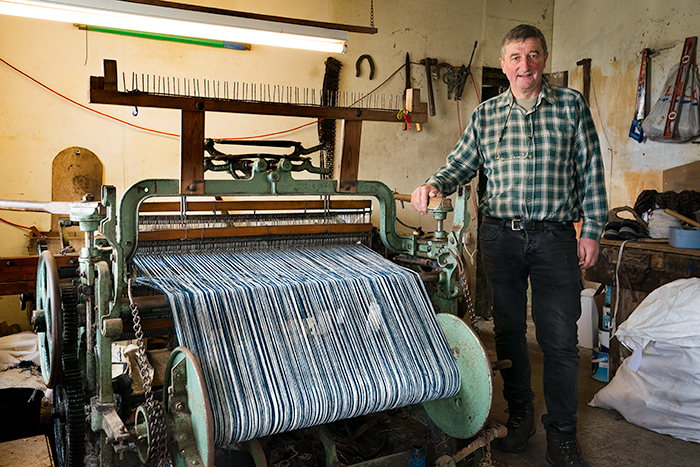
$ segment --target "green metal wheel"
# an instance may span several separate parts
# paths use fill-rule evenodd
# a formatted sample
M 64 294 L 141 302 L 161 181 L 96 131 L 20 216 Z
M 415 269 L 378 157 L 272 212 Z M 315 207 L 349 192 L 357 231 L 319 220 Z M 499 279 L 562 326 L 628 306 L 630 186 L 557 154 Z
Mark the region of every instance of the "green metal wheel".
M 34 328 L 37 333 L 39 342 L 41 370 L 46 387 L 52 388 L 56 385 L 61 373 L 62 363 L 61 359 L 62 351 L 63 316 L 62 303 L 60 291 L 58 269 L 53 254 L 45 249 L 40 255 L 38 265 L 36 287 L 36 309 L 34 313 Z
M 423 404 L 432 421 L 448 435 L 457 438 L 465 439 L 476 435 L 483 427 L 487 420 L 491 407 L 493 391 L 491 364 L 482 343 L 469 326 L 457 316 L 445 313 L 439 313 L 436 318 L 441 326 L 456 362 L 461 376 L 461 384 L 459 392 L 453 397 L 427 402 Z
M 173 350 L 167 364 L 164 385 L 164 405 L 166 409 L 170 438 L 170 445 L 175 467 L 183 467 L 197 465 L 205 467 L 214 467 L 214 441 L 213 418 L 207 389 L 204 378 L 195 356 L 186 348 L 181 346 Z

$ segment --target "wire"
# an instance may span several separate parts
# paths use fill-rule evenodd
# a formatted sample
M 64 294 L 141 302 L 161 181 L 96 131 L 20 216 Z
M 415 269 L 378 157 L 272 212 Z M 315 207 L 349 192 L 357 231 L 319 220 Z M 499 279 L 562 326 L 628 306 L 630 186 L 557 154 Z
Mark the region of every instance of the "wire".
M 17 68 L 2 58 L 0 58 L 0 61 L 12 69 L 39 85 L 47 90 L 68 101 L 82 108 L 132 127 L 143 130 L 167 136 L 179 137 L 179 134 L 169 133 L 143 127 L 131 123 L 93 109 L 70 98 L 58 92 Z
M 29 227 L 11 222 L 3 218 L 0 218 L 0 221 L 10 225 L 16 227 L 27 230 L 27 231 L 31 231 L 33 230 Z
M 118 118 L 93 109 L 70 98 L 58 92 L 34 78 L 30 75 L 22 71 L 0 57 L 0 61 L 15 71 L 29 79 L 47 90 L 68 101 L 82 108 L 102 116 L 119 122 L 134 128 L 162 135 L 180 138 L 180 135 L 176 133 L 170 133 L 144 127 L 122 120 Z M 317 123 L 324 119 L 320 119 L 289 129 L 262 135 L 227 138 L 221 138 L 213 139 L 217 141 L 242 140 L 251 139 L 255 139 L 278 135 L 292 132 Z M 406 66 L 403 64 L 380 84 L 376 87 L 367 93 L 365 97 L 373 93 L 378 89 L 389 81 L 398 72 Z M 362 99 L 358 99 L 349 106 L 351 107 Z

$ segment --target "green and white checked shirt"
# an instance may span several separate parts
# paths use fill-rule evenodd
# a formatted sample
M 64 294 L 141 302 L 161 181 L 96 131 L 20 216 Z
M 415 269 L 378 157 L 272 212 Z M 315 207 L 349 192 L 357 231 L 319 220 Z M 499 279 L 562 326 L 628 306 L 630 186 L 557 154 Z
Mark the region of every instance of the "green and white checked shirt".
M 599 241 L 608 215 L 603 168 L 598 137 L 589 109 L 580 93 L 572 89 L 557 87 L 544 83 L 533 108 L 527 112 L 516 103 L 510 90 L 479 105 L 472 114 L 468 127 L 448 157 L 446 164 L 426 182 L 446 194 L 454 192 L 458 186 L 469 182 L 481 168 L 488 179 L 486 195 L 479 208 L 483 214 L 498 218 L 561 222 L 583 220 L 581 236 Z

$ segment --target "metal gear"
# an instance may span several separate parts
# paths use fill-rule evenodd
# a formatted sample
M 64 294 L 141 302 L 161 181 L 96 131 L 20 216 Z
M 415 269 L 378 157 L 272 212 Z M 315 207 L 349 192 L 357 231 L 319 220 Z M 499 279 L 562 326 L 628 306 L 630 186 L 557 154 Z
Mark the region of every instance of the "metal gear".
M 77 309 L 78 297 L 75 288 L 70 284 L 60 284 L 63 318 L 62 349 L 61 361 L 63 370 L 59 382 L 54 391 L 54 439 L 56 447 L 57 462 L 60 467 L 84 466 L 86 421 L 85 406 L 85 397 L 79 359 L 79 317 Z

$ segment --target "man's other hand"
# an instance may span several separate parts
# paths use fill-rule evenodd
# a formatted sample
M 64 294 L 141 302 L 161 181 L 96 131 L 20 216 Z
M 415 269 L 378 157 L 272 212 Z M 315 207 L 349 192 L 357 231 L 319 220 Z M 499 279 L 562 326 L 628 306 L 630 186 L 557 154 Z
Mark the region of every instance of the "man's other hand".
M 419 214 L 423 215 L 427 214 L 428 199 L 436 197 L 440 194 L 439 193 L 438 189 L 430 185 L 424 185 L 419 187 L 414 190 L 411 196 L 411 205 Z
M 578 252 L 580 269 L 584 270 L 594 266 L 598 258 L 599 250 L 599 242 L 588 238 L 579 238 Z

